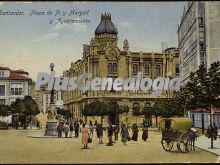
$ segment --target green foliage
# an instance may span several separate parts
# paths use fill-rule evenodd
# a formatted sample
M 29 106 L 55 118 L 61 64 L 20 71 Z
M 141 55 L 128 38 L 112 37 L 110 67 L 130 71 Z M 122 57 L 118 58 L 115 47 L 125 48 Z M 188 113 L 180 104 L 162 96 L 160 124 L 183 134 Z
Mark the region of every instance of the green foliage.
M 72 114 L 70 110 L 68 109 L 69 110 L 58 108 L 57 109 L 57 114 L 59 114 L 63 116 L 64 117 L 66 118 L 64 119 L 68 119 L 73 116 L 72 115 Z
M 36 115 L 40 113 L 40 112 L 38 108 L 37 103 L 33 100 L 31 96 L 24 96 L 26 97 L 22 100 L 20 99 L 16 99 L 16 100 L 13 104 L 12 102 L 11 109 L 13 114 L 17 113 L 27 115 L 25 116 Z
M 8 116 L 8 112 L 11 111 L 11 107 L 8 105 L 0 105 L 0 116 L 4 116 L 2 117 Z
M 204 65 L 201 65 L 198 70 L 194 73 L 190 73 L 190 79 L 188 83 L 185 86 L 181 87 L 180 91 L 175 93 L 175 100 L 179 102 L 183 108 L 187 109 L 185 110 L 190 110 L 198 108 L 203 108 L 209 110 L 210 110 L 212 106 L 216 107 L 220 107 L 220 97 L 219 99 L 220 93 L 220 62 L 218 61 L 219 62 L 214 62 L 210 67 L 207 73 Z
M 126 113 L 130 112 L 129 111 L 129 107 L 126 105 L 120 105 L 119 107 L 120 111 L 119 109 L 119 114 Z
M 173 99 L 163 99 L 165 100 L 157 101 L 155 104 L 152 111 L 152 114 L 156 116 L 160 116 L 170 118 L 170 117 L 179 116 L 183 116 L 184 114 L 184 110 L 182 106 L 177 102 Z
M 129 107 L 125 105 L 120 105 L 115 101 L 102 102 L 98 101 L 95 101 L 89 104 L 86 104 L 82 110 L 82 114 L 85 116 L 101 116 L 112 115 L 116 114 L 127 113 L 129 111 Z
M 138 106 L 134 106 L 133 109 L 133 114 L 134 116 L 138 116 L 141 115 L 140 107 Z
M 23 112 L 23 114 L 27 116 L 34 115 L 34 116 L 40 113 L 39 109 L 38 108 L 37 103 L 33 100 L 31 96 L 25 96 L 25 99 L 24 97 L 23 101 L 25 108 Z
M 11 109 L 13 114 L 17 113 L 21 114 L 24 113 L 25 110 L 25 106 L 24 101 L 20 99 L 16 99 L 16 101 L 15 102 L 11 104 Z

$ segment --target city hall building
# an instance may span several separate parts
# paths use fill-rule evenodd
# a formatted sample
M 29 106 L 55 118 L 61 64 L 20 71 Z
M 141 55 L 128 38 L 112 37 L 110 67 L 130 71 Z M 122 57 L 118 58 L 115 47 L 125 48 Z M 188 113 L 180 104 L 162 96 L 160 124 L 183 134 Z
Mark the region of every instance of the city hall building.
M 175 48 L 168 48 L 161 53 L 155 52 L 132 52 L 129 48 L 129 41 L 125 38 L 122 51 L 117 45 L 118 41 L 118 33 L 117 29 L 113 23 L 110 14 L 105 14 L 101 16 L 101 21 L 95 31 L 95 36 L 91 40 L 89 45 L 83 45 L 83 57 L 75 62 L 72 62 L 69 70 L 64 71 L 63 76 L 70 77 L 78 77 L 85 72 L 92 73 L 92 78 L 97 77 L 110 77 L 114 79 L 120 77 L 124 79 L 131 77 L 135 78 L 138 72 L 142 72 L 142 76 L 151 78 L 153 80 L 158 77 L 165 77 L 167 72 L 171 72 L 173 78 L 179 75 L 179 61 L 178 50 Z M 142 108 L 145 106 L 153 105 L 156 99 L 162 99 L 166 97 L 171 97 L 171 93 L 163 92 L 161 96 L 155 96 L 152 91 L 144 92 L 140 90 L 136 91 L 113 91 L 115 90 L 107 91 L 81 91 L 76 89 L 76 90 L 64 92 L 64 105 L 66 109 L 70 109 L 73 113 L 75 118 L 81 118 L 83 117 L 81 112 L 85 105 L 96 100 L 104 101 L 115 100 L 121 105 L 129 105 L 129 112 L 128 114 L 132 116 L 132 110 L 134 105 Z M 121 118 L 120 121 L 125 120 Z

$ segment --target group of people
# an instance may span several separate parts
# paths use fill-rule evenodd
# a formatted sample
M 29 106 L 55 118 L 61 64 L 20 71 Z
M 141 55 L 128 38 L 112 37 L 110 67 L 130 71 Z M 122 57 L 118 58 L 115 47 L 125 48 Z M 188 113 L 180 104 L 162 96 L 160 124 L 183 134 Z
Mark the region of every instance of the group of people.
M 80 120 L 78 121 L 77 119 L 76 121 L 68 123 L 69 122 L 59 122 L 58 126 L 57 127 L 58 134 L 58 138 L 61 138 L 62 136 L 63 131 L 65 135 L 65 138 L 71 137 L 72 139 L 73 135 L 73 131 L 75 131 L 75 136 L 73 137 L 78 138 L 79 136 L 79 132 L 83 131 L 82 130 L 82 126 L 83 122 Z
M 88 125 L 87 125 L 81 121 L 76 120 L 76 121 L 68 123 L 69 122 L 60 122 L 57 127 L 58 134 L 58 138 L 59 138 L 63 137 L 62 136 L 63 131 L 65 135 L 65 138 L 69 137 L 73 137 L 73 131 L 75 131 L 75 138 L 78 138 L 81 131 L 82 135 L 82 139 L 83 149 L 88 149 L 88 143 L 91 143 L 93 138 L 94 132 L 95 131 L 96 132 L 96 136 L 99 140 L 99 144 L 103 144 L 103 136 L 105 132 L 106 136 L 107 134 L 108 140 L 107 146 L 113 146 L 113 136 L 115 143 L 119 138 L 119 133 L 121 137 L 121 143 L 122 141 L 124 145 L 126 145 L 128 141 L 132 140 L 137 141 L 138 137 L 139 128 L 138 128 L 137 124 L 133 124 L 132 129 L 132 137 L 129 136 L 129 127 L 122 122 L 121 126 L 117 125 L 112 125 L 110 121 L 107 126 L 108 127 L 104 127 L 102 123 L 97 123 L 99 122 L 95 121 L 94 125 L 93 122 L 90 120 Z M 142 128 L 142 140 L 146 141 L 148 138 L 148 129 L 146 125 Z

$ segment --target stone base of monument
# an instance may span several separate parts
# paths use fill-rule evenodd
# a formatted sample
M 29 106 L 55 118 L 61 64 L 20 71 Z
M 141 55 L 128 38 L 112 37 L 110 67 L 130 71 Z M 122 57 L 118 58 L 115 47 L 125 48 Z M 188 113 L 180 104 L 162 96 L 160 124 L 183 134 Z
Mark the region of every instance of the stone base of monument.
M 57 130 L 57 123 L 59 122 L 55 121 L 47 121 L 46 126 L 45 132 L 44 136 L 57 136 L 58 135 Z

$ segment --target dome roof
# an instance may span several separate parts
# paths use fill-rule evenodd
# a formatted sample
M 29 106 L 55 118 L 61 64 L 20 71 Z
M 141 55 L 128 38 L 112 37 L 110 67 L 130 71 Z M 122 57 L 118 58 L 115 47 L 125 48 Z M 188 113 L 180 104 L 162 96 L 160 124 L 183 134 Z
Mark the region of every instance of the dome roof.
M 111 20 L 111 16 L 110 14 L 106 15 L 107 14 L 101 16 L 101 21 L 99 25 L 98 26 L 95 31 L 95 35 L 107 33 L 108 34 L 116 34 L 117 36 L 118 32 L 115 26 L 112 22 Z

